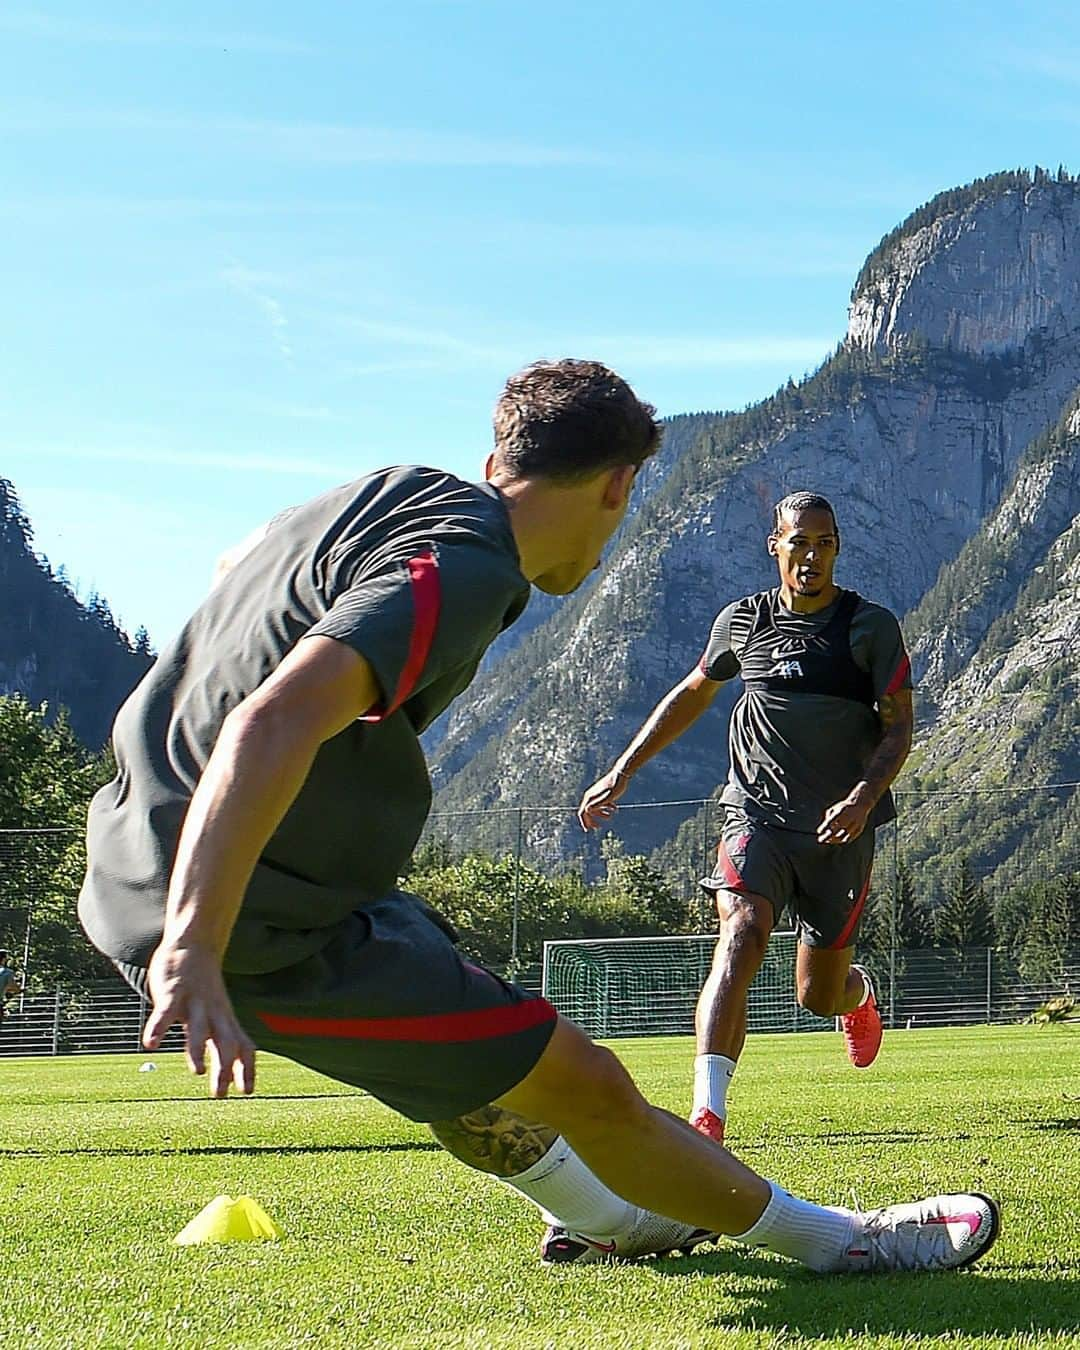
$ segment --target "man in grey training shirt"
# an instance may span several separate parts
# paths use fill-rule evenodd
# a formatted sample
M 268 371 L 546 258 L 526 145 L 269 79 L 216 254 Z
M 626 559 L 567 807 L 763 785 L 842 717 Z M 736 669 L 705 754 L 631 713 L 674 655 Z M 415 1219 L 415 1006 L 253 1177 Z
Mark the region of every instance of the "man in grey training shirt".
M 870 883 L 875 827 L 895 818 L 889 787 L 910 750 L 912 721 L 910 665 L 896 618 L 832 580 L 841 540 L 832 505 L 820 495 L 800 491 L 776 504 L 768 548 L 778 565 L 779 587 L 729 604 L 716 618 L 699 665 L 663 699 L 609 773 L 585 792 L 578 815 L 585 829 L 608 820 L 635 770 L 684 732 L 709 706 L 722 684 L 741 673 L 745 691 L 732 712 L 729 735 L 730 772 L 722 793 L 724 820 L 715 873 L 702 884 L 714 894 L 721 927 L 712 969 L 698 1002 L 693 1126 L 721 1142 L 727 1113 L 726 1090 L 746 1038 L 746 991 L 761 964 L 771 931 L 786 907 L 799 924 L 796 982 L 799 1003 L 821 1016 L 840 1016 L 850 1059 L 858 1068 L 870 1066 L 881 1044 L 881 1024 L 868 974 L 852 962 L 855 937 Z
M 8 1000 L 17 996 L 22 990 L 22 986 L 16 973 L 10 964 L 10 953 L 6 950 L 0 950 L 0 1026 L 5 1014 L 5 1005 Z
M 564 361 L 531 366 L 510 379 L 495 408 L 495 445 L 479 485 L 425 467 L 379 471 L 280 516 L 231 560 L 203 604 L 122 708 L 113 731 L 118 774 L 92 802 L 80 915 L 92 939 L 154 1003 L 143 1041 L 153 1050 L 173 1023 L 183 1024 L 190 1067 L 203 1073 L 208 1055 L 213 1095 L 254 1089 L 256 1044 L 368 1091 L 412 1119 L 426 1121 L 455 1156 L 508 1182 L 561 1222 L 543 1249 L 550 1262 L 686 1248 L 720 1232 L 784 1253 L 822 1271 L 956 1268 L 981 1256 L 997 1233 L 997 1207 L 981 1195 L 951 1195 L 863 1214 L 804 1203 L 763 1179 L 700 1134 L 644 1101 L 621 1065 L 541 999 L 461 959 L 446 921 L 396 884 L 423 826 L 432 795 L 418 734 L 469 683 L 487 646 L 523 609 L 532 583 L 555 595 L 575 590 L 597 566 L 604 545 L 623 517 L 637 471 L 660 440 L 654 412 L 616 375 L 595 362 Z

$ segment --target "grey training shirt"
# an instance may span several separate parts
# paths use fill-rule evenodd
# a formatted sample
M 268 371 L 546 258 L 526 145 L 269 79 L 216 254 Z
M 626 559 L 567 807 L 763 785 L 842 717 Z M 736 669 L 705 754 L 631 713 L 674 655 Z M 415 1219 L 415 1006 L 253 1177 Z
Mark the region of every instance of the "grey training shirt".
M 882 737 L 876 711 L 859 701 L 817 693 L 746 689 L 733 710 L 729 730 L 730 770 L 720 800 L 777 827 L 814 833 L 827 808 L 848 795 Z M 815 614 L 800 614 L 785 608 L 775 590 L 737 600 L 719 612 L 699 667 L 709 679 L 727 682 L 741 672 L 741 657 L 761 602 L 767 598 L 778 634 L 791 642 L 790 654 L 797 652 L 800 643 L 820 637 L 836 613 L 839 600 Z M 849 627 L 850 656 L 858 670 L 867 672 L 874 699 L 911 687 L 910 665 L 897 619 L 889 610 L 860 598 Z M 872 812 L 871 825 L 881 825 L 896 816 L 890 793 L 885 794 Z
M 418 735 L 469 683 L 488 644 L 522 613 L 529 595 L 505 505 L 495 490 L 428 468 L 408 467 L 374 473 L 282 514 L 214 589 L 122 707 L 112 733 L 119 772 L 92 800 L 88 824 L 88 868 L 79 902 L 79 915 L 93 943 L 113 959 L 144 966 L 161 936 L 169 877 L 185 812 L 228 713 L 265 680 L 299 640 L 315 634 L 346 642 L 370 661 L 382 691 L 381 706 L 322 745 L 303 788 L 267 845 L 254 872 L 225 958 L 226 971 L 256 973 L 289 966 L 327 943 L 350 912 L 392 890 L 415 845 L 430 807 L 431 787 Z

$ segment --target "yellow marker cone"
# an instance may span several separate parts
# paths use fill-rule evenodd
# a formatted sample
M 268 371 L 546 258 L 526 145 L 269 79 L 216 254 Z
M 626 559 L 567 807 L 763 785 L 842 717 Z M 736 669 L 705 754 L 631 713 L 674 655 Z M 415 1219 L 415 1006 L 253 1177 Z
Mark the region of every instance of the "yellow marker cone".
M 173 1241 L 177 1246 L 263 1239 L 276 1240 L 282 1236 L 281 1231 L 254 1198 L 243 1196 L 234 1199 L 226 1194 L 217 1197 L 189 1222 Z

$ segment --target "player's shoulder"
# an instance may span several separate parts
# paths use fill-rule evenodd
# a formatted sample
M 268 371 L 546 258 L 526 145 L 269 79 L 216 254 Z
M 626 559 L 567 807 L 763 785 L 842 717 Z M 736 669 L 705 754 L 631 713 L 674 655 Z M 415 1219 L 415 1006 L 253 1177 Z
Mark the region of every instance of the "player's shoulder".
M 855 591 L 857 599 L 853 617 L 871 623 L 882 623 L 892 626 L 899 626 L 899 620 L 897 616 L 890 608 Z
M 718 618 L 728 620 L 737 616 L 748 616 L 756 613 L 762 604 L 769 604 L 774 594 L 774 589 L 767 589 L 762 591 L 742 596 L 730 601 L 719 611 Z
M 369 526 L 389 543 L 408 550 L 421 537 L 440 549 L 464 556 L 471 553 L 517 557 L 507 510 L 497 491 L 487 483 L 466 481 L 449 472 L 420 465 L 401 465 L 378 470 L 350 483 L 356 519 L 365 528 Z
M 886 606 L 861 596 L 859 596 L 851 621 L 853 639 L 857 633 L 867 640 L 892 645 L 903 642 L 903 635 L 899 620 L 895 613 Z

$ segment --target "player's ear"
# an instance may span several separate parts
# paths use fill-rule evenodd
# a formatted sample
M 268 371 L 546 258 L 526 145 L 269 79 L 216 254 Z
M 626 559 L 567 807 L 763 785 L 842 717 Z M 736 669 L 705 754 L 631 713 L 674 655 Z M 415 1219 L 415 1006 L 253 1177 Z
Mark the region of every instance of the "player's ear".
M 604 489 L 604 505 L 613 508 L 621 509 L 626 505 L 638 470 L 636 465 L 628 464 L 618 466 L 610 471 Z
M 493 478 L 496 471 L 496 454 L 493 450 L 486 458 L 484 466 L 484 478 L 485 482 L 489 481 Z
M 838 555 L 841 550 L 841 538 L 839 530 L 836 530 L 836 554 Z
M 767 538 L 767 551 L 769 555 L 774 557 L 778 556 L 778 541 L 775 534 L 770 534 Z

